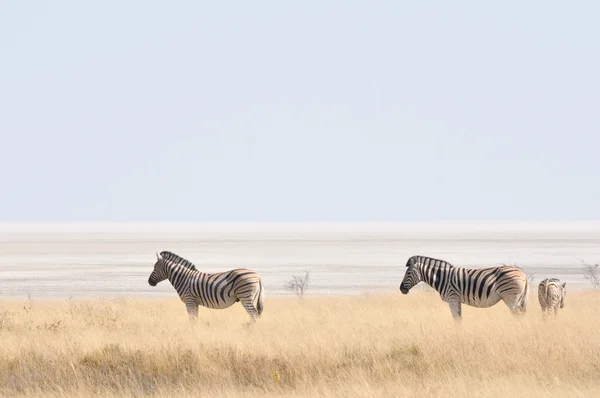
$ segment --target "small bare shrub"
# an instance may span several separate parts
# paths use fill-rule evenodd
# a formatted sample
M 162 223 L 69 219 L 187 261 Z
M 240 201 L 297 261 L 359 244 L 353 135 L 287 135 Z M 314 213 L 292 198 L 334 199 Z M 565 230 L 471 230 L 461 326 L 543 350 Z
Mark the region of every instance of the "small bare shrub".
M 583 272 L 584 278 L 590 282 L 593 285 L 594 289 L 600 289 L 600 263 L 592 264 L 588 264 L 581 260 L 583 267 Z
M 288 290 L 295 292 L 298 297 L 302 298 L 304 294 L 308 287 L 310 280 L 310 275 L 309 271 L 305 271 L 305 274 L 302 276 L 293 275 L 291 280 L 290 280 L 283 286 Z
M 534 278 L 535 274 L 536 273 L 526 273 L 528 278 L 529 285 L 532 285 L 533 283 Z

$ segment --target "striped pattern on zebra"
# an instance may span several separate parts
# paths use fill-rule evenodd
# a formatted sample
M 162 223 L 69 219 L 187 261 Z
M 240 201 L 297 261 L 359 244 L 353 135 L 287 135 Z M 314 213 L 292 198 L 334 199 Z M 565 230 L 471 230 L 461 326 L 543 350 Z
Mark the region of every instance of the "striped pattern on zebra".
M 564 301 L 566 294 L 566 282 L 561 284 L 560 280 L 556 278 L 546 278 L 539 283 L 538 290 L 538 297 L 542 310 L 544 316 L 548 315 L 553 310 L 556 317 L 559 308 L 564 308 Z
M 472 269 L 455 267 L 446 261 L 422 256 L 411 256 L 406 263 L 407 269 L 399 290 L 404 294 L 408 294 L 411 288 L 420 282 L 424 282 L 438 291 L 442 300 L 448 303 L 454 319 L 460 320 L 462 316 L 462 304 L 482 308 L 490 307 L 502 300 L 515 315 L 525 313 L 529 283 L 526 274 L 520 269 L 510 266 L 503 266 L 481 269 Z
M 155 286 L 160 282 L 168 279 L 174 287 L 183 303 L 185 303 L 189 317 L 192 322 L 196 321 L 199 305 L 214 309 L 222 309 L 227 308 L 239 301 L 244 307 L 254 322 L 263 313 L 264 291 L 261 278 L 258 273 L 247 269 L 236 269 L 214 274 L 201 272 L 189 261 L 169 251 L 157 252 L 157 260 L 148 281 L 150 286 Z

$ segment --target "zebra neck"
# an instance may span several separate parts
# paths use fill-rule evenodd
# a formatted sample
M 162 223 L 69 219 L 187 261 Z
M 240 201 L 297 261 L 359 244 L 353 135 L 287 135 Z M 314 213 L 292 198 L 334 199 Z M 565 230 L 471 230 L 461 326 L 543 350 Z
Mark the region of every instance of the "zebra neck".
M 190 269 L 186 267 L 179 264 L 175 264 L 169 263 L 167 269 L 167 276 L 169 280 L 175 289 L 179 292 L 181 288 L 185 285 L 185 281 L 187 281 L 191 275 L 198 273 L 200 271 Z
M 420 269 L 421 275 L 421 280 L 433 288 L 440 293 L 445 287 L 453 268 L 453 267 L 447 265 L 441 266 L 429 266 L 421 265 Z

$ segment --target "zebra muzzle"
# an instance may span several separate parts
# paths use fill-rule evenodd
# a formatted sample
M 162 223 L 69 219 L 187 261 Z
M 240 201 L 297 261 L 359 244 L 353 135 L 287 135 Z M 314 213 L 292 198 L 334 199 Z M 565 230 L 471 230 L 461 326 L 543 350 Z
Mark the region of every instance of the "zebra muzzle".
M 157 285 L 158 284 L 150 279 L 148 281 L 149 285 L 153 287 Z

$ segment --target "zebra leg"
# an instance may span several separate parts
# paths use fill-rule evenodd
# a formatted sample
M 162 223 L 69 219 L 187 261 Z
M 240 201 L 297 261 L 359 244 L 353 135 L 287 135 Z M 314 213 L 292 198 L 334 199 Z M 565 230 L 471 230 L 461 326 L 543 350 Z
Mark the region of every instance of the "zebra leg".
M 524 315 L 525 313 L 519 305 L 515 303 L 512 303 L 510 304 L 505 301 L 505 303 L 508 307 L 513 315 L 517 316 Z
M 460 321 L 462 318 L 462 306 L 460 302 L 456 300 L 454 300 L 449 302 L 449 306 L 452 313 L 453 318 L 457 321 Z
M 189 318 L 191 323 L 195 324 L 197 320 L 198 309 L 198 305 L 196 303 L 188 302 L 190 303 L 186 303 L 186 306 Z
M 250 300 L 246 298 L 241 298 L 240 301 L 250 316 L 253 322 L 257 322 L 256 321 L 259 316 L 257 311 L 252 300 Z
M 510 295 L 505 295 L 501 297 L 505 304 L 515 316 L 524 315 L 526 310 L 525 304 L 523 304 L 526 297 L 522 296 Z

